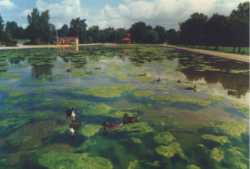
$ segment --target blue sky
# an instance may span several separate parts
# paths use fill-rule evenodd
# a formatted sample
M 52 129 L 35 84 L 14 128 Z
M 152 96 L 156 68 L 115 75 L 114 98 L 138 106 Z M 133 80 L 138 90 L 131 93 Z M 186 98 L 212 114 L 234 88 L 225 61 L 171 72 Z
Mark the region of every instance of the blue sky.
M 201 12 L 210 15 L 213 13 L 219 13 L 227 15 L 231 12 L 232 9 L 235 9 L 240 2 L 244 2 L 244 0 L 0 0 L 0 14 L 5 21 L 16 20 L 20 25 L 25 26 L 27 23 L 27 16 L 33 8 L 37 8 L 40 10 L 50 10 L 51 21 L 58 27 L 62 26 L 63 23 L 68 23 L 72 18 L 79 17 L 87 19 L 87 23 L 89 26 L 98 25 L 103 28 L 111 26 L 116 28 L 121 27 L 128 27 L 133 23 L 137 21 L 143 21 L 153 25 L 162 25 L 168 28 L 177 28 L 179 23 L 186 19 L 194 12 Z

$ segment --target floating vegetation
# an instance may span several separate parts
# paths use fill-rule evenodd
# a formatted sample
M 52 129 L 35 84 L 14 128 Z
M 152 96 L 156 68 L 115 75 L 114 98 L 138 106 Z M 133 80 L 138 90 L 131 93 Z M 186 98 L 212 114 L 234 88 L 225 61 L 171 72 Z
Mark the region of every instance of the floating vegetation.
M 158 144 L 162 144 L 167 145 L 176 140 L 176 138 L 169 132 L 160 132 L 162 133 L 158 133 L 155 137 L 154 135 L 154 141 Z
M 138 134 L 144 134 L 148 133 L 153 132 L 153 129 L 148 123 L 144 122 L 138 122 L 136 123 L 132 123 L 127 125 L 123 125 L 120 129 L 118 129 L 119 131 L 128 133 L 133 134 L 133 133 Z
M 203 136 L 202 134 L 202 138 L 203 140 L 215 143 L 222 145 L 230 142 L 227 136 L 220 136 L 208 134 L 204 134 Z
M 191 104 L 202 106 L 208 106 L 211 102 L 211 101 L 207 99 L 203 99 L 195 97 L 192 97 L 184 95 L 161 95 L 157 96 L 152 96 L 151 98 L 154 100 L 160 101 L 164 101 L 176 103 L 180 103 Z
M 236 137 L 236 138 L 241 136 L 242 134 L 247 132 L 247 125 L 244 123 L 242 122 L 232 121 L 230 122 L 225 122 L 217 123 L 212 126 L 214 128 L 215 132 L 222 133 L 227 135 L 231 137 Z
M 39 164 L 50 169 L 111 169 L 113 168 L 112 164 L 109 160 L 102 157 L 100 157 L 92 156 L 86 153 L 77 154 L 77 153 L 56 152 L 54 152 L 52 151 L 52 152 L 45 153 L 40 156 L 38 160 Z
M 83 136 L 88 137 L 95 136 L 93 135 L 97 134 L 102 127 L 101 125 L 92 124 L 88 124 L 84 126 L 80 129 L 80 132 Z
M 83 90 L 83 93 L 87 95 L 92 95 L 92 96 L 108 98 L 111 97 L 118 97 L 122 95 L 124 93 L 129 91 L 133 89 L 133 87 L 129 85 L 116 85 L 118 86 L 102 87 L 98 87 L 88 88 Z
M 137 160 L 133 160 L 135 161 L 130 161 L 127 169 L 139 169 L 140 168 L 139 163 L 139 161 Z
M 202 169 L 198 166 L 193 164 L 189 165 L 188 165 L 186 169 Z
M 154 93 L 152 91 L 146 90 L 136 90 L 132 93 L 137 97 L 145 97 L 152 96 Z
M 0 169 L 24 169 L 29 168 L 64 169 L 153 169 L 165 168 L 172 169 L 249 169 L 249 157 L 248 146 L 249 136 L 247 123 L 249 115 L 249 111 L 247 99 L 249 94 L 249 65 L 242 63 L 179 52 L 175 50 L 151 44 L 147 45 L 131 45 L 99 46 L 82 47 L 79 52 L 67 52 L 54 49 L 34 49 L 1 51 L 0 58 Z M 69 133 L 69 122 L 65 117 L 65 110 L 75 107 L 77 120 L 82 124 L 74 138 Z M 118 126 L 110 132 L 102 132 L 102 125 L 105 121 Z M 122 123 L 125 114 L 132 118 L 137 117 L 138 121 L 126 125 Z
M 186 159 L 186 157 L 179 143 L 170 143 L 172 144 L 167 145 L 169 146 L 163 145 L 156 147 L 156 153 L 162 156 L 167 158 L 171 158 L 175 156 L 178 156 L 183 159 Z
M 221 149 L 217 148 L 213 148 L 211 151 L 210 155 L 211 159 L 216 160 L 214 161 L 220 162 L 224 157 L 224 153 Z

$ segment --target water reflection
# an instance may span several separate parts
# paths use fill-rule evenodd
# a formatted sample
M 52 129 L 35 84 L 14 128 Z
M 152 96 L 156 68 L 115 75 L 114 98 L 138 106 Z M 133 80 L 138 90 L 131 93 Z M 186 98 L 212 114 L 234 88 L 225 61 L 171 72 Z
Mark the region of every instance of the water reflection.
M 46 78 L 50 78 L 52 75 L 52 70 L 54 66 L 54 63 L 56 59 L 56 56 L 54 54 L 50 53 L 45 53 L 47 54 L 41 53 L 36 53 L 33 55 L 29 55 L 28 58 L 28 62 L 32 67 L 32 77 L 36 79 Z
M 186 76 L 188 80 L 193 81 L 204 79 L 208 83 L 218 83 L 218 82 L 222 84 L 223 88 L 227 90 L 228 94 L 236 97 L 240 97 L 246 94 L 249 90 L 249 64 L 240 62 L 226 60 L 224 59 L 214 58 L 202 56 L 182 54 L 179 60 L 178 70 L 179 70 Z
M 5 56 L 1 56 L 0 54 L 0 74 L 2 72 L 6 72 L 8 69 L 8 64 L 7 60 Z

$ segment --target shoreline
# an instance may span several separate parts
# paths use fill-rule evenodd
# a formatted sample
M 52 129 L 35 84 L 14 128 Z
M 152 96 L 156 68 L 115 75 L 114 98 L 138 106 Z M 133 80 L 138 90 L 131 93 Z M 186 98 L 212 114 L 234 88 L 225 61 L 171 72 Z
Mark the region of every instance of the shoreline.
M 239 61 L 247 63 L 250 63 L 250 56 L 248 55 L 243 55 L 239 54 L 229 53 L 222 52 L 209 50 L 201 49 L 190 48 L 177 46 L 173 45 L 163 45 L 164 47 L 173 48 L 175 49 L 189 52 L 199 54 L 210 56 L 219 57 L 232 60 Z
M 169 45 L 163 44 L 162 47 L 172 48 L 189 52 L 199 54 L 210 56 L 219 57 L 232 60 L 239 61 L 247 63 L 250 63 L 250 57 L 249 55 L 245 55 L 229 53 L 222 52 L 216 51 L 207 50 L 203 49 L 199 49 L 183 47 L 173 45 Z M 24 46 L 6 47 L 0 47 L 0 50 L 10 50 L 27 49 L 31 49 L 50 48 L 58 48 L 60 47 L 57 45 L 24 45 Z M 81 44 L 78 46 L 96 46 L 100 45 L 107 46 L 113 46 L 118 44 L 108 43 L 93 43 L 91 44 Z M 59 46 L 61 47 L 69 47 L 69 45 L 62 45 L 64 46 Z

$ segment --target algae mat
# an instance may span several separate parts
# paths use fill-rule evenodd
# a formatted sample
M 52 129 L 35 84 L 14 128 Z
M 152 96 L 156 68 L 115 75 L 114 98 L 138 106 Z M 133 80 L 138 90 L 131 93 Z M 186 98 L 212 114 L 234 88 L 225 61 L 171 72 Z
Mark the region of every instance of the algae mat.
M 118 45 L 114 47 L 105 47 L 97 46 L 83 47 L 78 53 L 53 49 L 30 49 L 1 51 L 0 56 L 0 169 L 25 169 L 30 168 L 45 169 L 161 169 L 247 169 L 249 156 L 248 152 L 249 146 L 248 122 L 249 118 L 249 65 L 245 63 L 226 60 L 219 58 L 180 52 L 155 45 Z M 76 110 L 77 117 L 81 124 L 74 137 L 70 135 L 68 122 L 65 118 L 65 110 L 74 107 Z M 104 121 L 117 124 L 121 123 L 123 115 L 136 116 L 138 120 L 134 123 L 120 126 L 108 132 L 102 128 Z

